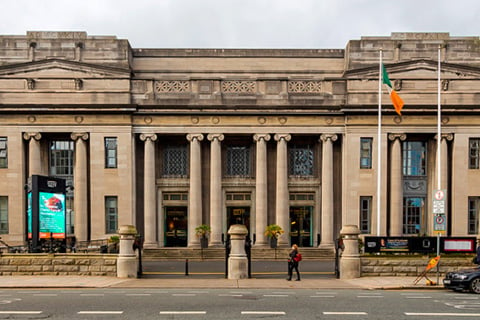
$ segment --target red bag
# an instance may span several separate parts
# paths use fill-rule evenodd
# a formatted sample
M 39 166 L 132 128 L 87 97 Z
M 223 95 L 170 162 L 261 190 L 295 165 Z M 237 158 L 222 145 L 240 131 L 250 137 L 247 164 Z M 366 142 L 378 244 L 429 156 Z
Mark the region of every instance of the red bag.
M 302 261 L 302 255 L 299 253 L 298 252 L 294 258 L 294 261 L 298 262 Z

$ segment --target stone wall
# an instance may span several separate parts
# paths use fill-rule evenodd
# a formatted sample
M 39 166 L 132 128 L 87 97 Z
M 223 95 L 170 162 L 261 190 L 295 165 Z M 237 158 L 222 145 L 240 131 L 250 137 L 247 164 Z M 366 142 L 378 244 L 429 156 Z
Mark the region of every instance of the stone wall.
M 361 257 L 361 276 L 417 276 L 423 272 L 432 257 L 424 256 L 371 256 L 365 257 Z M 439 267 L 440 274 L 445 275 L 446 272 L 475 267 L 476 265 L 472 264 L 473 254 L 461 257 L 454 257 L 442 256 L 440 260 Z M 428 273 L 433 275 L 436 271 L 436 267 Z
M 4 254 L 0 255 L 0 275 L 75 275 L 98 276 L 112 276 L 116 277 L 117 273 L 117 254 L 78 254 Z

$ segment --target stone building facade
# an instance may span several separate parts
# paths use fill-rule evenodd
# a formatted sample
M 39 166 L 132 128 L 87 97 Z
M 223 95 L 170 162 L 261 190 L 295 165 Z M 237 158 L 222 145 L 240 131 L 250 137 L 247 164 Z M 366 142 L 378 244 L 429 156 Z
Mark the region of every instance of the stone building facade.
M 29 32 L 18 36 L 0 36 L 0 236 L 8 243 L 23 243 L 26 237 L 26 193 L 24 187 L 31 174 L 64 177 L 73 188 L 67 195 L 67 223 L 69 232 L 79 240 L 104 239 L 115 233 L 119 225 L 134 224 L 143 236 L 147 247 L 195 247 L 200 245 L 194 228 L 203 223 L 211 225 L 210 246 L 220 246 L 230 224 L 245 223 L 256 246 L 268 245 L 263 232 L 268 224 L 277 223 L 286 230 L 279 240 L 281 245 L 297 243 L 305 247 L 332 247 L 342 225 L 355 223 L 365 235 L 434 235 L 432 195 L 437 188 L 437 62 L 440 49 L 441 73 L 441 189 L 447 190 L 446 235 L 460 236 L 478 234 L 480 199 L 480 42 L 478 37 L 454 37 L 446 33 L 395 33 L 385 37 L 366 37 L 350 41 L 343 49 L 133 49 L 128 41 L 111 36 L 90 36 L 83 32 Z M 401 117 L 396 114 L 385 90 L 382 98 L 381 152 L 378 158 L 378 102 L 380 49 L 390 78 L 405 104 Z M 381 162 L 380 180 L 377 165 Z

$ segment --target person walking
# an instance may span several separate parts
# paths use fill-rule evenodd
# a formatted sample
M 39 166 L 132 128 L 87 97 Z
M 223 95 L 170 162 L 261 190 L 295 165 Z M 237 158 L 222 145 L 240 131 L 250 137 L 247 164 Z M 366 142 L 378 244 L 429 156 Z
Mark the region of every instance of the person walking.
M 289 253 L 288 268 L 288 276 L 287 280 L 291 282 L 293 270 L 295 269 L 297 276 L 297 277 L 296 281 L 300 281 L 300 275 L 298 267 L 299 263 L 300 260 L 301 262 L 301 254 L 299 253 L 298 246 L 294 244 L 291 249 Z

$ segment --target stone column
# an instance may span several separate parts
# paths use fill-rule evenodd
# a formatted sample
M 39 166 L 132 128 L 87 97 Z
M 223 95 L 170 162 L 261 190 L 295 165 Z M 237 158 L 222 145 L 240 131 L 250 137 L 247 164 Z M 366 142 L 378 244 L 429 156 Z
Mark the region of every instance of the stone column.
M 75 154 L 74 177 L 74 194 L 75 230 L 75 234 L 77 241 L 84 241 L 88 240 L 88 195 L 87 172 L 87 146 L 86 141 L 89 137 L 89 133 L 72 133 L 71 137 L 75 142 Z
M 390 172 L 390 236 L 399 236 L 403 235 L 403 180 L 402 165 L 401 142 L 406 140 L 406 134 L 389 134 L 388 137 L 390 141 L 392 141 L 391 147 Z
M 157 139 L 157 134 L 140 134 L 140 140 L 144 141 L 144 211 L 144 247 L 149 248 L 153 248 L 158 246 L 156 234 L 156 228 L 157 224 L 156 219 L 156 187 L 155 142 Z
M 322 142 L 322 193 L 321 203 L 322 207 L 321 220 L 321 242 L 319 247 L 326 248 L 334 248 L 334 205 L 333 207 L 334 200 L 333 187 L 334 189 L 333 172 L 333 142 L 337 140 L 338 136 L 335 134 L 322 134 L 320 138 Z
M 345 225 L 340 232 L 343 239 L 344 249 L 341 256 L 340 263 L 340 279 L 348 279 L 359 278 L 361 275 L 361 263 L 358 245 L 358 236 L 360 233 L 360 231 L 356 225 Z
M 195 228 L 201 224 L 202 220 L 202 197 L 201 174 L 201 145 L 200 143 L 204 138 L 203 134 L 188 134 L 187 139 L 190 143 L 190 176 L 189 199 L 188 222 L 188 247 L 200 247 L 199 239 L 195 234 Z
M 40 142 L 42 135 L 38 132 L 29 133 L 31 132 L 27 132 L 23 134 L 23 138 L 28 141 L 29 139 L 29 163 L 28 176 L 35 175 L 42 175 L 41 154 L 41 147 Z
M 264 235 L 264 231 L 267 225 L 268 211 L 267 182 L 268 178 L 267 171 L 267 143 L 270 139 L 270 134 L 255 134 L 253 138 L 256 143 L 256 187 L 255 210 L 256 241 L 254 246 L 265 246 L 268 244 L 267 239 Z
M 248 277 L 248 261 L 247 256 L 245 250 L 245 238 L 248 233 L 246 226 L 237 224 L 231 226 L 228 232 L 230 236 L 231 249 L 228 262 L 228 279 L 244 279 Z
M 224 139 L 224 134 L 208 134 L 207 138 L 211 143 L 210 172 L 210 224 L 211 228 L 210 241 L 210 246 L 222 246 L 221 237 L 223 227 L 222 220 L 222 183 L 221 185 L 222 177 L 221 152 L 221 143 Z
M 119 254 L 117 260 L 117 277 L 122 278 L 136 278 L 138 274 L 138 264 L 137 260 L 136 255 L 133 249 L 133 246 L 137 232 L 135 226 L 131 225 L 124 225 L 119 228 L 120 241 L 120 245 Z
M 291 134 L 275 134 L 274 138 L 277 143 L 276 179 L 276 223 L 286 232 L 278 237 L 278 246 L 287 246 L 289 243 L 289 233 L 290 229 L 289 220 L 289 200 L 288 177 L 288 165 L 287 142 L 291 140 Z

